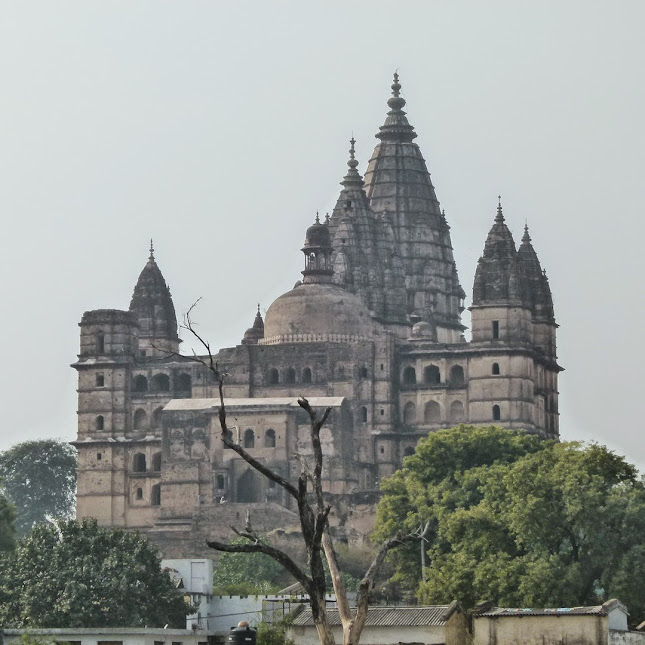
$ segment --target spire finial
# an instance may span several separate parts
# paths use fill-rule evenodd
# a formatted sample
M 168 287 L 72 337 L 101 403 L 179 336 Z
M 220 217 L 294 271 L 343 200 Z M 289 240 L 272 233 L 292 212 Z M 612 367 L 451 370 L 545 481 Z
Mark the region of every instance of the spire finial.
M 498 195 L 498 201 L 497 214 L 495 220 L 495 221 L 499 223 L 504 222 L 504 218 L 502 210 L 501 197 L 501 195 Z
M 528 224 L 525 220 L 524 233 L 521 242 L 527 244 L 531 242 L 531 238 L 529 232 Z
M 357 167 L 359 164 L 355 157 L 355 145 L 356 141 L 352 135 L 350 142 L 350 147 L 349 151 L 350 157 L 347 163 L 349 169 L 341 184 L 346 187 L 355 186 L 363 186 L 363 180 L 361 176 L 357 171 Z
M 324 224 L 328 226 L 330 222 L 330 217 L 329 212 L 327 212 L 325 217 Z
M 376 136 L 382 140 L 391 140 L 405 142 L 411 141 L 417 136 L 413 128 L 409 123 L 403 110 L 406 103 L 405 99 L 400 95 L 401 85 L 399 81 L 398 69 L 393 76 L 393 82 L 391 86 L 392 94 L 388 99 L 387 104 L 390 109 L 385 122 Z
M 319 212 L 317 209 L 316 214 L 315 223 L 318 224 L 320 224 L 319 216 Z
M 150 250 L 149 248 L 150 253 L 149 258 L 150 260 L 154 260 L 154 251 L 153 240 L 151 237 L 150 242 Z
M 257 306 L 257 314 L 260 314 L 260 303 L 258 303 Z

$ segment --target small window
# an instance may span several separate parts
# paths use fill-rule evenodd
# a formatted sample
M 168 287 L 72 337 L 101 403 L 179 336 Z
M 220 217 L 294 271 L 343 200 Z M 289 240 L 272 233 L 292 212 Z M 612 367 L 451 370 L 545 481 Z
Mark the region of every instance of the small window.
M 143 349 L 145 350 L 140 350 L 140 354 L 142 357 L 146 357 L 147 353 L 147 350 Z
M 360 368 L 359 373 L 359 378 L 364 379 L 368 378 L 368 371 L 367 367 L 364 366 Z
M 101 461 L 102 459 L 102 453 L 98 452 L 97 454 L 96 452 L 96 459 L 97 461 Z
M 312 373 L 311 369 L 307 367 L 303 370 L 302 375 L 302 383 L 304 384 L 308 384 L 312 383 Z
M 492 335 L 493 339 L 499 339 L 499 321 L 492 321 Z
M 103 430 L 104 428 L 104 418 L 102 415 L 98 415 L 95 420 L 95 425 L 97 430 Z
M 495 375 L 499 375 L 500 373 L 500 368 L 498 363 L 493 363 L 492 366 L 492 374 Z
M 412 447 L 409 446 L 404 449 L 404 457 L 412 456 L 416 450 Z
M 161 472 L 162 454 L 163 453 L 159 452 L 153 455 L 152 460 L 152 471 L 157 472 Z
M 434 365 L 424 367 L 424 383 L 434 385 L 440 384 L 440 371 L 438 367 Z
M 290 368 L 286 370 L 285 379 L 285 383 L 290 384 L 295 384 L 296 382 L 296 373 L 295 369 L 291 368 Z
M 406 424 L 414 424 L 416 421 L 416 406 L 414 402 L 409 401 L 404 405 L 403 416 L 403 422 Z
M 381 446 L 380 449 L 380 454 L 384 454 L 385 452 L 385 450 L 383 446 Z
M 155 428 L 160 428 L 162 424 L 162 412 L 163 408 L 162 407 L 158 407 L 153 411 L 152 420 L 152 427 Z
M 273 369 L 269 370 L 268 377 L 268 381 L 270 385 L 276 385 L 280 382 L 278 369 L 272 368 Z
M 136 494 L 135 496 L 137 500 L 142 500 L 143 498 L 143 491 L 140 487 L 136 489 Z
M 464 385 L 465 381 L 465 376 L 463 367 L 459 365 L 456 365 L 451 368 L 450 373 L 450 385 L 460 386 Z
M 384 369 L 384 364 L 380 364 L 380 370 L 383 371 Z
M 252 429 L 246 429 L 244 433 L 244 448 L 248 448 L 250 449 L 254 448 L 254 433 Z
M 492 409 L 492 412 L 493 420 L 497 421 L 501 419 L 501 415 L 500 406 L 498 405 L 494 405 Z
M 158 507 L 161 503 L 161 493 L 159 484 L 152 485 L 151 496 L 151 504 Z
M 145 473 L 147 468 L 146 459 L 145 454 L 141 453 L 136 453 L 133 458 L 133 472 Z
M 360 409 L 360 413 L 359 418 L 360 416 L 360 421 L 364 423 L 367 422 L 368 418 L 368 414 L 367 407 L 363 406 Z
M 165 641 L 153 641 L 153 645 L 165 645 Z
M 96 343 L 97 353 L 102 355 L 105 351 L 105 334 L 102 332 L 98 332 L 96 335 Z
M 225 489 L 225 478 L 224 474 L 217 474 L 216 479 L 216 486 L 218 490 L 222 490 Z
M 170 391 L 170 380 L 167 374 L 160 373 L 153 376 L 152 381 L 152 387 L 154 391 L 161 392 L 165 392 Z
M 380 415 L 383 416 L 384 416 L 384 413 L 385 415 L 384 409 L 381 408 L 380 411 Z
M 138 375 L 134 378 L 133 385 L 133 391 L 138 392 L 148 392 L 148 383 L 147 378 L 143 375 Z
M 268 429 L 265 434 L 265 447 L 270 448 L 275 448 L 276 444 L 276 435 L 274 429 Z
M 135 412 L 133 418 L 133 429 L 144 429 L 147 424 L 147 414 L 145 410 L 139 407 Z
M 105 383 L 105 379 L 103 374 L 97 374 L 96 377 L 96 387 L 104 387 Z
M 416 384 L 416 371 L 414 367 L 408 366 L 403 371 L 402 379 L 403 383 L 408 385 L 412 385 Z
M 177 381 L 177 390 L 184 392 L 190 392 L 192 387 L 192 380 L 190 375 L 186 373 L 179 374 Z

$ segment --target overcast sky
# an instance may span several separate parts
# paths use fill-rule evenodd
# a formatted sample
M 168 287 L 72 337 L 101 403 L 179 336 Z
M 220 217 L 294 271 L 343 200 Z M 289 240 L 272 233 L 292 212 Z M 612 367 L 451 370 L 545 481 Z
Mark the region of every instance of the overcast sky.
M 644 469 L 642 295 L 645 186 L 645 5 L 644 1 L 495 1 L 215 2 L 140 0 L 0 2 L 0 246 L 4 356 L 0 450 L 24 439 L 53 436 L 74 439 L 76 427 L 76 374 L 69 366 L 78 354 L 78 322 L 86 309 L 126 308 L 153 236 L 158 260 L 180 313 L 202 296 L 196 317 L 215 348 L 237 344 L 253 319 L 257 301 L 263 310 L 301 276 L 300 246 L 316 211 L 332 210 L 346 166 L 348 139 L 354 134 L 362 172 L 376 142 L 374 135 L 385 116 L 392 71 L 399 70 L 408 112 L 449 222 L 461 283 L 470 296 L 474 271 L 501 193 L 507 222 L 519 243 L 525 219 L 553 290 L 559 333 L 561 436 L 604 443 Z

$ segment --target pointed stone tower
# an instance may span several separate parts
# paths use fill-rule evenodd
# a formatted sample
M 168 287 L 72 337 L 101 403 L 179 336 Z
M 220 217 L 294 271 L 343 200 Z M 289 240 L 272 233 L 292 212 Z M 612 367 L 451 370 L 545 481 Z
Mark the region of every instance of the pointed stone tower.
M 537 255 L 532 244 L 527 224 L 522 239 L 522 243 L 519 248 L 518 255 L 526 280 L 529 302 L 531 309 L 533 324 L 533 343 L 552 358 L 556 359 L 556 333 L 557 325 L 555 321 L 552 296 L 546 273 L 542 269 Z
M 163 355 L 169 353 L 178 353 L 180 340 L 178 336 L 176 315 L 170 291 L 154 257 L 154 250 L 151 239 L 150 252 L 148 260 L 139 277 L 133 293 L 129 309 L 135 316 L 139 325 L 139 346 L 142 356 Z
M 449 229 L 441 212 L 438 199 L 422 154 L 414 140 L 417 136 L 403 109 L 406 103 L 400 95 L 401 85 L 395 72 L 387 117 L 376 136 L 380 141 L 372 154 L 365 177 L 365 191 L 373 212 L 389 220 L 395 238 L 396 254 L 400 260 L 405 278 L 406 290 L 406 302 L 405 313 L 415 321 L 426 321 L 435 327 L 437 340 L 442 343 L 463 342 L 461 318 L 465 293 L 460 285 L 455 265 Z M 401 333 L 408 334 L 409 328 Z
M 531 315 L 526 282 L 512 234 L 505 222 L 500 197 L 495 220 L 486 240 L 483 253 L 478 262 L 474 281 L 472 307 L 472 342 L 486 341 L 523 342 L 529 343 L 532 339 Z

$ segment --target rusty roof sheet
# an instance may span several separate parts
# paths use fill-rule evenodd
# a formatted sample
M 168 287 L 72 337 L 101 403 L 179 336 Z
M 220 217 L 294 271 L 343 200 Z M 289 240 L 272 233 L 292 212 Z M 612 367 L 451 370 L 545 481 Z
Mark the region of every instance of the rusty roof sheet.
M 553 615 L 557 616 L 578 615 L 607 615 L 606 607 L 602 605 L 594 606 L 551 608 L 494 608 L 486 612 L 479 614 L 474 614 L 475 618 L 482 617 L 509 617 L 538 616 Z
M 386 607 L 369 607 L 366 623 L 366 627 L 373 626 L 441 626 L 445 624 L 449 616 L 452 605 L 434 605 L 436 606 Z M 293 626 L 314 626 L 311 610 L 306 608 L 293 621 Z M 341 625 L 338 609 L 328 609 L 327 613 L 330 625 L 337 626 Z

